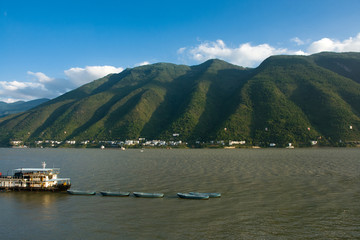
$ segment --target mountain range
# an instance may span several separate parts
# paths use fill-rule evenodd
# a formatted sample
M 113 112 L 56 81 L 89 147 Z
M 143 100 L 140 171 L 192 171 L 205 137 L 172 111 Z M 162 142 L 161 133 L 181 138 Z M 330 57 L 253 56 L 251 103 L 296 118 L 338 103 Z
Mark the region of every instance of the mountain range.
M 0 118 L 0 142 L 6 146 L 10 140 L 19 140 L 27 142 L 38 140 L 52 139 L 61 141 L 68 140 L 120 140 L 141 138 L 170 140 L 175 139 L 190 142 L 204 142 L 214 140 L 240 140 L 252 145 L 266 145 L 274 143 L 281 147 L 291 143 L 308 147 L 313 140 L 325 145 L 336 145 L 360 141 L 360 53 L 339 53 L 326 52 L 307 56 L 272 56 L 263 61 L 258 68 L 244 68 L 216 59 L 210 60 L 195 66 L 179 65 L 168 63 L 159 63 L 126 69 L 121 73 L 109 75 L 87 84 L 25 112 Z
M 38 99 L 29 101 L 19 101 L 11 103 L 1 102 L 0 100 L 0 117 L 3 117 L 12 114 L 16 113 L 23 112 L 39 105 L 51 99 L 43 98 L 42 99 Z

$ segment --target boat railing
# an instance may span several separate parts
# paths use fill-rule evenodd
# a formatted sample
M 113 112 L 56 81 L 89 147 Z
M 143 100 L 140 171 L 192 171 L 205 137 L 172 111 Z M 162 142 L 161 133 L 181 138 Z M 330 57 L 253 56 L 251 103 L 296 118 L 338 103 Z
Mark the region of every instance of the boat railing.
M 56 174 L 50 174 L 42 172 L 23 172 L 22 174 L 25 176 L 45 176 L 54 175 L 58 175 Z
M 12 175 L 1 175 L 0 178 L 5 179 L 23 179 L 23 177 L 16 177 Z
M 37 176 L 34 179 L 32 176 L 31 180 L 29 177 L 22 177 L 7 175 L 1 175 L 0 178 L 1 179 L 15 181 L 24 181 L 28 183 L 42 183 L 52 181 L 57 181 L 57 179 L 50 179 L 46 180 L 44 176 L 42 180 L 41 178 Z M 60 180 L 61 182 L 61 179 Z

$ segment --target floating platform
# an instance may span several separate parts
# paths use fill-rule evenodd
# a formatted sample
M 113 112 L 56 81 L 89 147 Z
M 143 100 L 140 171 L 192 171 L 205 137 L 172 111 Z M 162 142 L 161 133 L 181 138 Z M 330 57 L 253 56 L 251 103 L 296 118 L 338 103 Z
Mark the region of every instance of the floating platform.
M 177 193 L 178 197 L 185 199 L 189 199 L 204 200 L 208 200 L 209 198 L 209 196 L 207 195 L 198 195 L 187 193 Z
M 96 192 L 94 191 L 90 191 L 74 190 L 67 190 L 67 193 L 73 195 L 96 195 Z
M 133 192 L 133 193 L 135 197 L 150 198 L 160 198 L 164 197 L 164 194 L 162 193 L 151 193 L 137 192 Z
M 116 192 L 104 191 L 100 191 L 100 194 L 103 196 L 121 197 L 128 197 L 130 194 L 130 192 Z
M 210 197 L 208 198 L 219 198 L 221 197 L 221 193 L 207 193 L 193 192 L 189 192 L 189 194 L 198 195 L 205 195 Z

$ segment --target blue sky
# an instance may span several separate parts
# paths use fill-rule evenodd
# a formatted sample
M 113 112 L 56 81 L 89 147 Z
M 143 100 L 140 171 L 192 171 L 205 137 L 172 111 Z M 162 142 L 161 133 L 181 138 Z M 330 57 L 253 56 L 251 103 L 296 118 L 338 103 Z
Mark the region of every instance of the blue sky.
M 219 58 L 235 64 L 247 67 L 257 67 L 267 56 L 279 54 L 310 54 L 322 51 L 360 51 L 360 0 L 308 0 L 298 1 L 294 0 L 214 1 L 210 0 L 204 1 L 189 0 L 175 1 L 90 1 L 63 0 L 59 1 L 0 0 L 0 101 L 12 102 L 18 100 L 29 100 L 44 97 L 53 98 L 65 92 L 112 72 L 119 72 L 126 68 L 150 63 L 163 62 L 192 65 L 198 64 L 210 58 Z

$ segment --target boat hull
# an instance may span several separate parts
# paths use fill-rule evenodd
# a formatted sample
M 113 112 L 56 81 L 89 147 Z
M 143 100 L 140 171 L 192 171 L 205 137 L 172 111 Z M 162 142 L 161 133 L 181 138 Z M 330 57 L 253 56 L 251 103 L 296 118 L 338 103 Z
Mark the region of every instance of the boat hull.
M 72 186 L 69 184 L 67 185 L 61 185 L 49 187 L 38 187 L 22 186 L 4 187 L 0 187 L 0 190 L 3 191 L 26 191 L 51 192 L 63 192 L 68 190 Z
M 73 190 L 67 190 L 67 193 L 73 195 L 94 195 L 97 193 L 94 191 L 89 191 Z
M 177 193 L 178 197 L 182 198 L 183 199 L 188 199 L 203 200 L 208 200 L 209 198 L 209 196 L 207 195 L 194 194 L 186 193 Z
M 162 193 L 151 193 L 137 192 L 133 192 L 133 193 L 135 197 L 150 198 L 160 198 L 164 197 L 164 194 Z
M 221 193 L 207 193 L 193 192 L 189 192 L 189 194 L 196 195 L 206 195 L 210 197 L 208 198 L 219 198 L 221 197 Z
M 99 193 L 103 196 L 107 196 L 120 197 L 126 197 L 130 195 L 130 192 L 114 192 L 102 191 Z

